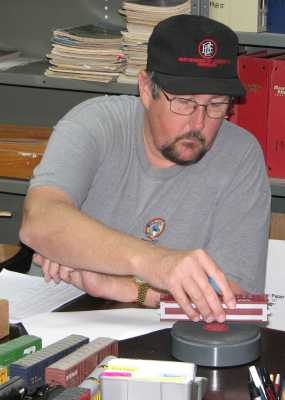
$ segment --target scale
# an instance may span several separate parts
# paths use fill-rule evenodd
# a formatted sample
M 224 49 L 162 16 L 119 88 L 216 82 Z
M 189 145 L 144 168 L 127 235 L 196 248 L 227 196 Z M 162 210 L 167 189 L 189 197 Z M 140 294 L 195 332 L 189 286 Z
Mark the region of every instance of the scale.
M 257 359 L 260 355 L 261 351 L 261 336 L 260 327 L 255 325 L 239 323 L 209 323 L 186 321 L 177 321 L 174 325 L 171 331 L 171 351 L 173 356 L 177 359 L 182 361 L 195 363 L 200 366 L 215 367 L 228 367 L 241 365 L 250 363 Z

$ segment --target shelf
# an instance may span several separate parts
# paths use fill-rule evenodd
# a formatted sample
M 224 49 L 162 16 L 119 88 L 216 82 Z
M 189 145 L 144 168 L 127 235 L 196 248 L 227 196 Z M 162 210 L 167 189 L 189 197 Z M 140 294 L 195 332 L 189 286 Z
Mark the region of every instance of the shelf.
M 238 36 L 240 45 L 244 45 L 253 46 L 272 47 L 285 48 L 285 34 L 265 32 L 256 33 L 254 32 L 236 32 Z
M 22 66 L 14 67 L 6 71 L 0 71 L 0 84 L 20 86 L 25 86 L 56 89 L 71 90 L 89 92 L 93 92 L 111 94 L 125 94 L 138 95 L 138 89 L 136 85 L 126 84 L 120 84 L 115 82 L 108 84 L 90 81 L 76 80 L 61 78 L 56 78 L 46 77 L 44 73 L 48 66 L 47 62 L 43 61 L 41 62 L 35 62 Z
M 272 196 L 281 197 L 285 197 L 285 179 L 282 179 L 270 178 L 270 183 Z
M 0 192 L 5 193 L 14 194 L 25 195 L 28 189 L 29 184 L 29 180 L 24 180 L 14 179 L 10 178 L 0 177 Z

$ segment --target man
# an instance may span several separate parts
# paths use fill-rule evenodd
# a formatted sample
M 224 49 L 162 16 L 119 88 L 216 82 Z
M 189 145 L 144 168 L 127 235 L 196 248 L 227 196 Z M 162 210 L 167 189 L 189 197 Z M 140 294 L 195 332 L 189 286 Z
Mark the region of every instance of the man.
M 114 96 L 91 99 L 74 108 L 56 126 L 42 161 L 35 171 L 25 203 L 23 222 L 20 234 L 21 239 L 38 253 L 34 260 L 42 266 L 45 278 L 69 282 L 96 296 L 125 301 L 135 301 L 148 306 L 158 306 L 161 292 L 170 292 L 192 320 L 199 321 L 200 315 L 208 322 L 215 320 L 223 322 L 225 317 L 220 298 L 209 282 L 211 278 L 219 287 L 223 301 L 230 307 L 235 307 L 234 294 L 264 291 L 268 225 L 270 209 L 270 194 L 262 153 L 255 139 L 244 130 L 226 121 L 233 97 L 244 95 L 244 90 L 236 73 L 238 45 L 236 34 L 222 24 L 201 16 L 181 15 L 162 20 L 154 30 L 148 44 L 147 70 L 139 74 L 140 99 L 133 96 Z

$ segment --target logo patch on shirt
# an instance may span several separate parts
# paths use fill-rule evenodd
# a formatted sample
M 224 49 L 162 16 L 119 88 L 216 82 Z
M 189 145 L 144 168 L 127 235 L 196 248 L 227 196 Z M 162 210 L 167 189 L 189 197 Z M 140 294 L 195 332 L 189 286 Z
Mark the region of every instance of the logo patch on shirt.
M 144 232 L 147 238 L 148 239 L 153 241 L 154 240 L 158 238 L 162 234 L 165 229 L 166 223 L 164 219 L 159 217 L 151 219 L 145 226 Z

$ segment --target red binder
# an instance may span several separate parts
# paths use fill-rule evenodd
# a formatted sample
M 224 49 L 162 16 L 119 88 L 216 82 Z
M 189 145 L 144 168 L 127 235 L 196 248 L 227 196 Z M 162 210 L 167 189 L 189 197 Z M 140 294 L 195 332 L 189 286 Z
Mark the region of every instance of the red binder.
M 267 159 L 269 176 L 277 178 L 285 178 L 285 55 L 272 59 L 272 67 L 269 95 L 268 129 L 268 155 Z
M 270 78 L 272 66 L 271 58 L 267 58 L 266 50 L 261 52 L 239 56 L 238 61 L 238 74 L 246 90 L 246 96 L 238 101 L 233 108 L 234 115 L 229 120 L 246 129 L 256 137 L 263 149 L 265 160 L 267 160 L 267 122 L 269 98 L 268 94 L 269 92 Z

